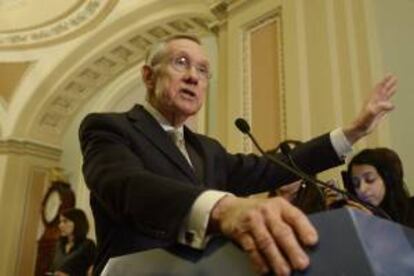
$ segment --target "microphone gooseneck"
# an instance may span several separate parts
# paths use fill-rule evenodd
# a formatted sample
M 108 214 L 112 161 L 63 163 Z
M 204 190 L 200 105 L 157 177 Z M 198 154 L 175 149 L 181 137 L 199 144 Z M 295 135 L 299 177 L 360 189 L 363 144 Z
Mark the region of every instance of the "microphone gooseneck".
M 391 219 L 389 215 L 382 209 L 360 199 L 356 196 L 348 192 L 342 190 L 336 187 L 330 185 L 302 171 L 301 169 L 292 167 L 284 162 L 280 160 L 265 152 L 258 143 L 250 131 L 250 127 L 246 120 L 242 118 L 237 118 L 235 122 L 236 127 L 244 134 L 248 135 L 251 140 L 255 146 L 263 156 L 272 162 L 280 166 L 293 174 L 306 181 L 315 185 L 319 185 L 332 190 L 360 204 L 368 209 L 373 212 L 380 215 L 385 218 Z
M 283 155 L 289 159 L 290 166 L 291 164 L 295 170 L 300 171 L 303 173 L 304 173 L 299 167 L 294 160 L 291 154 L 291 150 L 292 150 L 288 143 L 286 141 L 281 143 L 280 144 L 280 149 Z M 309 183 L 309 185 L 314 185 L 323 203 L 323 209 L 325 210 L 327 209 L 325 195 L 320 186 L 318 183 L 313 182 L 306 182 L 305 180 L 305 186 L 306 184 L 307 183 Z M 303 198 L 299 199 L 302 200 L 302 199 Z

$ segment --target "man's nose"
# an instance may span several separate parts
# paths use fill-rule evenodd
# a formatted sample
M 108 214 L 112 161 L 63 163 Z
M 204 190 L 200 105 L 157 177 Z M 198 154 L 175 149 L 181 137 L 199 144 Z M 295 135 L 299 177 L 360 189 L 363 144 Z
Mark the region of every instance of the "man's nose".
M 191 66 L 186 72 L 184 76 L 184 81 L 189 84 L 196 85 L 198 84 L 199 80 L 199 76 L 195 67 Z

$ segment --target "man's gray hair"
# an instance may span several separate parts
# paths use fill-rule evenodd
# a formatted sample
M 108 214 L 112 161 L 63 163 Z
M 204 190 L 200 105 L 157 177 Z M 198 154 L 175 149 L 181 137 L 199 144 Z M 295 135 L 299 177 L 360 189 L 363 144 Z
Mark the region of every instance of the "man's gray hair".
M 165 54 L 166 50 L 166 45 L 173 40 L 184 39 L 190 40 L 200 45 L 202 45 L 201 40 L 196 35 L 190 34 L 174 34 L 176 35 L 169 36 L 153 45 L 148 51 L 146 55 L 145 61 L 145 65 L 151 66 L 152 67 L 156 65 L 161 61 Z

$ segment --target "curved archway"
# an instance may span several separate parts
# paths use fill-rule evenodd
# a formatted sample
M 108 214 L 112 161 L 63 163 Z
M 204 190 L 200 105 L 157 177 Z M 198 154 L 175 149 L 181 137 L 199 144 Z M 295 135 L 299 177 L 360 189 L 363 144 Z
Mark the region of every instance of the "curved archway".
M 97 93 L 101 91 L 112 81 L 121 75 L 130 68 L 137 65 L 143 58 L 146 48 L 163 37 L 176 33 L 189 32 L 201 34 L 209 33 L 207 26 L 211 16 L 206 5 L 200 7 L 200 3 L 180 5 L 172 5 L 169 1 L 169 6 L 165 4 L 162 10 L 156 5 L 133 11 L 114 22 L 87 39 L 60 62 L 42 82 L 37 87 L 28 101 L 16 108 L 17 112 L 13 114 L 12 135 L 27 137 L 53 145 L 59 146 L 64 131 L 84 104 Z M 90 45 L 99 45 L 90 51 Z

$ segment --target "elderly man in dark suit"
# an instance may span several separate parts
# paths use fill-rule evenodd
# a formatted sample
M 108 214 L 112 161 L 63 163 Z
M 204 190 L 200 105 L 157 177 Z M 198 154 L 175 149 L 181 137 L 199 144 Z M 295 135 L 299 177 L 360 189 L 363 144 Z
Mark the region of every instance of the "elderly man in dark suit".
M 279 275 L 287 275 L 294 269 L 305 269 L 309 264 L 309 259 L 302 247 L 317 244 L 318 237 L 314 228 L 304 214 L 282 198 L 261 199 L 244 197 L 249 194 L 265 191 L 293 181 L 297 177 L 264 158 L 251 154 L 229 154 L 217 140 L 193 132 L 184 125 L 187 119 L 198 112 L 203 102 L 210 75 L 209 62 L 198 38 L 185 35 L 168 38 L 150 51 L 142 71 L 142 77 L 147 89 L 147 101 L 144 106 L 138 105 L 127 113 L 90 114 L 83 120 L 80 130 L 80 139 L 84 159 L 83 170 L 86 182 L 91 192 L 91 205 L 95 219 L 98 247 L 97 272 L 101 270 L 110 257 L 153 248 L 163 248 L 181 244 L 201 249 L 205 246 L 212 234 L 222 234 L 239 244 L 247 253 L 259 272 L 275 271 Z M 350 149 L 352 144 L 372 130 L 383 115 L 393 109 L 390 99 L 396 90 L 396 78 L 388 75 L 374 89 L 359 115 L 350 125 L 314 139 L 295 149 L 292 154 L 301 168 L 306 168 L 307 173 L 313 174 L 342 163 L 343 156 Z

